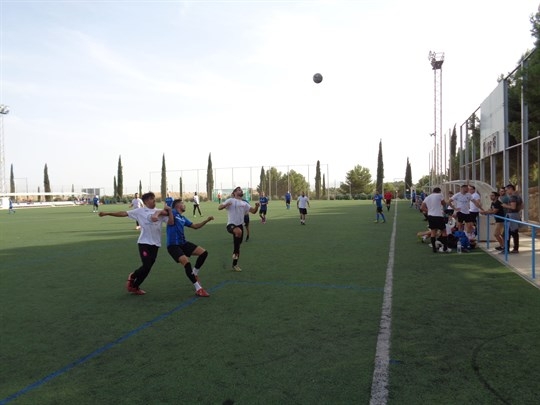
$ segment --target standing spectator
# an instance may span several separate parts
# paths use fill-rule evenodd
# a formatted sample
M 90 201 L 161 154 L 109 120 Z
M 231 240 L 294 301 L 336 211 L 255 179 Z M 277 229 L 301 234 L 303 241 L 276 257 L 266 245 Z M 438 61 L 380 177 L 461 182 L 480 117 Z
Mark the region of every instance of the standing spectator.
M 269 201 L 264 192 L 261 192 L 259 199 L 260 206 L 259 211 L 259 215 L 263 224 L 267 223 L 266 222 L 266 219 L 267 209 Z
M 506 216 L 511 219 L 519 221 L 521 220 L 521 211 L 523 202 L 521 197 L 515 192 L 515 185 L 509 184 L 505 187 L 507 196 L 509 197 L 509 203 L 501 205 L 506 209 Z M 508 223 L 509 234 L 506 239 L 506 243 L 505 248 L 510 253 L 519 253 L 519 223 L 511 221 Z M 513 240 L 513 250 L 509 250 L 510 241 L 511 237 Z M 500 252 L 503 253 L 504 251 Z
M 255 203 L 255 207 L 251 207 L 249 203 L 242 199 L 243 195 L 243 191 L 241 187 L 236 187 L 233 191 L 232 196 L 218 206 L 218 210 L 226 209 L 228 216 L 226 230 L 233 235 L 233 241 L 232 270 L 238 272 L 242 271 L 238 264 L 240 253 L 240 248 L 243 238 L 243 232 L 244 216 L 250 213 L 256 214 L 259 208 L 259 202 Z
M 290 191 L 287 191 L 285 195 L 285 197 L 286 209 L 290 209 L 291 201 L 291 195 Z
M 448 247 L 448 243 L 446 227 L 443 210 L 446 204 L 441 193 L 441 189 L 439 187 L 435 187 L 432 193 L 423 200 L 420 210 L 427 214 L 428 226 L 430 230 L 431 243 L 433 252 L 436 253 L 439 251 L 444 252 L 452 252 Z M 438 230 L 442 233 L 440 238 L 443 245 L 442 250 L 437 250 L 436 243 L 436 239 Z
M 139 222 L 141 226 L 141 232 L 138 239 L 138 249 L 142 265 L 128 276 L 126 288 L 130 293 L 137 295 L 144 295 L 145 291 L 140 289 L 140 285 L 144 282 L 155 262 L 161 242 L 162 224 L 169 220 L 169 212 L 171 208 L 167 206 L 162 210 L 156 209 L 155 194 L 151 192 L 143 194 L 142 199 L 145 206 L 141 208 L 134 209 L 129 211 L 109 212 L 99 212 L 99 216 L 129 217 Z
M 490 209 L 479 211 L 485 215 L 495 215 L 495 226 L 494 230 L 493 235 L 499 244 L 499 246 L 494 249 L 501 251 L 504 249 L 504 241 L 503 237 L 504 225 L 504 209 L 502 203 L 499 199 L 499 192 L 494 191 L 490 194 L 491 204 Z
M 197 192 L 194 193 L 193 202 L 193 216 L 196 217 L 196 211 L 198 211 L 200 216 L 202 217 L 202 214 L 200 208 L 200 204 L 199 197 Z
M 477 223 L 478 217 L 481 207 L 481 196 L 477 191 L 475 185 L 469 185 L 468 191 L 471 195 L 470 207 L 469 208 L 470 220 L 471 220 L 470 224 L 470 228 L 467 232 L 470 234 L 474 233 L 476 236 L 477 232 Z
M 300 217 L 300 221 L 301 225 L 305 225 L 306 218 L 307 212 L 307 208 L 310 207 L 309 198 L 306 196 L 304 191 L 302 191 L 300 196 L 298 197 L 297 202 L 297 208 L 299 209 Z
M 173 203 L 174 201 L 170 194 L 171 193 L 167 193 L 167 197 L 165 199 L 165 204 L 170 207 L 172 208 L 173 207 Z
M 471 194 L 468 191 L 468 185 L 463 184 L 461 187 L 460 192 L 456 194 L 452 197 L 451 204 L 454 209 L 456 217 L 458 224 L 458 230 L 462 231 L 466 230 L 465 225 L 470 223 L 471 221 L 469 213 L 470 206 L 470 202 L 472 198 Z
M 139 198 L 138 193 L 135 193 L 134 197 L 129 207 L 133 209 L 142 208 L 144 205 L 142 199 Z M 140 230 L 141 228 L 139 223 L 136 219 L 136 230 Z
M 210 216 L 202 222 L 195 224 L 183 215 L 186 209 L 184 202 L 180 199 L 176 199 L 171 205 L 173 209 L 169 211 L 169 217 L 167 225 L 167 249 L 173 260 L 183 266 L 187 277 L 192 282 L 195 289 L 195 295 L 199 297 L 209 297 L 209 294 L 201 287 L 198 274 L 208 255 L 208 253 L 204 248 L 186 240 L 184 230 L 186 226 L 192 229 L 199 229 L 215 217 Z M 189 259 L 193 255 L 198 257 L 193 269 Z
M 218 192 L 217 196 L 218 200 L 218 204 L 221 204 L 221 200 L 222 196 L 221 197 L 221 192 Z
M 98 212 L 99 208 L 99 199 L 98 195 L 95 195 L 93 199 L 93 212 Z
M 385 202 L 387 209 L 388 212 L 390 209 L 392 198 L 392 192 L 389 190 L 387 190 L 384 195 Z

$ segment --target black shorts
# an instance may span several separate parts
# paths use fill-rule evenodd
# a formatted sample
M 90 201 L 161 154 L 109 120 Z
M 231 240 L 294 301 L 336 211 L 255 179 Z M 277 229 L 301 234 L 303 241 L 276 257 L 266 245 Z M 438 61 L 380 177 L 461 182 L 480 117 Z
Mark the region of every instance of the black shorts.
M 475 224 L 477 223 L 478 215 L 479 217 L 479 212 L 470 212 L 469 215 L 470 221 L 468 222 L 473 222 Z
M 383 207 L 381 206 L 377 206 L 376 208 L 376 212 L 378 213 L 382 213 L 383 211 Z
M 190 242 L 186 242 L 185 244 L 181 245 L 171 245 L 167 247 L 167 249 L 170 255 L 173 259 L 174 261 L 178 263 L 180 257 L 186 255 L 184 256 L 190 257 L 193 253 L 197 247 L 196 245 Z
M 428 227 L 432 230 L 440 230 L 442 231 L 446 229 L 445 222 L 445 218 L 441 216 L 432 216 L 428 215 L 427 217 L 428 221 Z
M 471 221 L 470 216 L 469 214 L 465 214 L 461 212 L 457 212 L 457 222 L 462 223 L 470 223 Z
M 233 234 L 234 227 L 235 228 L 240 228 L 242 231 L 243 233 L 243 225 L 240 225 L 228 224 L 226 228 L 229 233 Z
M 305 215 L 307 215 L 307 208 L 299 208 L 299 210 L 300 214 Z
M 266 214 L 267 213 L 267 209 L 266 205 L 263 209 L 262 205 L 259 210 L 260 213 L 262 213 Z
M 244 223 L 247 227 L 248 226 L 250 222 L 250 218 L 249 215 L 245 215 L 244 218 Z

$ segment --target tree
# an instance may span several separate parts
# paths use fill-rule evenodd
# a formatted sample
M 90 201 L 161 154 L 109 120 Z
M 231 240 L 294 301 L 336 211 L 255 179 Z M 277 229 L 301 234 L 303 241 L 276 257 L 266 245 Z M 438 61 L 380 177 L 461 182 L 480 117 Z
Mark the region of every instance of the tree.
M 455 124 L 450 138 L 449 162 L 450 172 L 448 176 L 450 181 L 454 180 L 454 179 L 458 180 L 460 176 L 459 175 L 459 157 L 457 154 L 457 138 L 456 127 Z
M 326 189 L 325 178 L 325 174 L 323 174 L 322 179 L 322 196 L 324 197 L 326 194 Z
M 139 181 L 139 191 L 138 193 L 140 198 L 142 195 L 142 183 L 140 179 Z
M 14 177 L 13 164 L 11 164 L 10 179 L 10 193 L 15 193 L 15 181 Z
M 412 186 L 413 186 L 412 181 L 412 174 L 411 167 L 408 156 L 407 158 L 406 168 L 405 177 L 405 194 L 410 194 Z
M 207 176 L 206 189 L 207 193 L 207 197 L 210 201 L 212 199 L 214 186 L 213 170 L 211 156 L 211 152 L 208 157 Z
M 118 164 L 117 183 L 116 193 L 119 198 L 123 198 L 123 170 L 121 160 L 121 156 L 119 156 Z
M 116 176 L 114 176 L 113 179 L 113 184 L 114 196 L 113 194 L 114 199 L 117 199 L 118 197 L 118 190 Z
M 40 186 L 38 186 L 38 191 L 37 189 L 38 195 L 38 202 L 41 202 L 41 193 Z
M 264 168 L 265 167 L 261 167 L 260 178 L 260 182 L 258 187 L 257 188 L 257 192 L 258 190 L 259 194 L 262 192 L 266 192 L 266 174 Z
M 320 199 L 321 193 L 321 175 L 320 166 L 320 162 L 318 159 L 316 166 L 315 186 L 315 195 L 316 199 Z
M 165 156 L 163 153 L 162 160 L 161 179 L 161 198 L 164 202 L 167 192 L 167 184 L 166 169 Z
M 345 183 L 341 183 L 339 190 L 342 194 L 346 194 L 355 195 L 364 193 L 367 194 L 371 193 L 373 190 L 371 174 L 369 169 L 363 167 L 359 165 L 357 165 L 346 174 L 346 179 Z
M 44 191 L 45 193 L 49 193 L 51 192 L 50 179 L 49 181 L 48 169 L 47 164 L 45 164 L 44 171 Z M 52 201 L 52 196 L 50 195 L 46 195 L 45 197 L 45 201 L 48 202 Z
M 381 139 L 379 143 L 378 160 L 377 171 L 376 188 L 379 192 L 383 192 L 384 170 L 383 158 L 382 151 L 382 141 Z

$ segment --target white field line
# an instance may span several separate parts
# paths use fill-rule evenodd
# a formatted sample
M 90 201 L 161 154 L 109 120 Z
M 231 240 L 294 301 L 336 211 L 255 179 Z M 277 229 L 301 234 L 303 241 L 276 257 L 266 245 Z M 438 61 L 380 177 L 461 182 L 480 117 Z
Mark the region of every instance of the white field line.
M 382 308 L 375 358 L 375 364 L 372 382 L 371 391 L 370 405 L 386 405 L 388 399 L 389 379 L 390 348 L 391 326 L 393 273 L 395 250 L 395 242 L 397 218 L 397 203 L 393 204 L 394 210 L 394 216 L 393 227 L 390 244 Z

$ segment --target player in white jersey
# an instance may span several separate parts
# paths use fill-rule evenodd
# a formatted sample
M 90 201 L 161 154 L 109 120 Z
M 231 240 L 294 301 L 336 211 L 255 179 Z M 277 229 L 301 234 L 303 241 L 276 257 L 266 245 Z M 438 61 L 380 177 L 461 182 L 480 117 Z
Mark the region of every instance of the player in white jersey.
M 243 238 L 243 232 L 244 216 L 249 213 L 256 214 L 260 206 L 259 202 L 255 203 L 255 207 L 251 207 L 249 203 L 243 199 L 243 191 L 241 187 L 236 187 L 233 191 L 231 196 L 218 206 L 218 210 L 226 209 L 228 214 L 227 227 L 226 226 L 227 231 L 233 235 L 233 244 L 232 267 L 233 271 L 242 271 L 238 264 L 240 253 L 240 248 Z
M 98 216 L 128 217 L 138 222 L 141 227 L 141 232 L 138 239 L 138 245 L 140 257 L 142 264 L 138 269 L 129 274 L 126 286 L 128 292 L 138 295 L 144 295 L 146 292 L 139 288 L 149 273 L 156 259 L 161 242 L 162 224 L 168 221 L 171 208 L 167 206 L 163 209 L 156 209 L 155 195 L 151 191 L 142 195 L 142 200 L 145 206 L 128 211 L 110 212 L 100 212 Z

